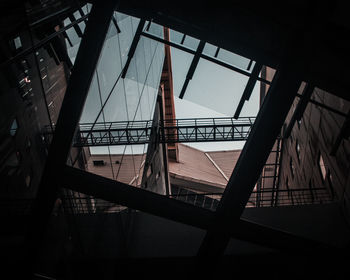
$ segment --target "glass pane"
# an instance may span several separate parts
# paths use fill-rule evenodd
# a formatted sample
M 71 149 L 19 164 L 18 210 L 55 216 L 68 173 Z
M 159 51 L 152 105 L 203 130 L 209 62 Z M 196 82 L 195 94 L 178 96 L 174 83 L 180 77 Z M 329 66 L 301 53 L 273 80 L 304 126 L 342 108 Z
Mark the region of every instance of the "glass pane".
M 118 23 L 123 20 L 130 17 L 130 16 L 127 15 L 120 12 L 115 12 L 115 17 Z
M 247 69 L 248 65 L 249 65 L 250 59 L 240 56 L 234 53 L 228 51 L 224 49 L 220 49 L 219 53 L 217 58 L 225 62 L 238 67 L 242 69 Z
M 209 43 L 206 43 L 204 49 L 203 48 L 203 53 L 209 56 L 210 56 L 214 57 L 217 49 L 217 46 L 215 46 Z
M 98 114 L 101 109 L 101 103 L 98 90 L 97 80 L 96 75 L 94 75 L 89 91 L 84 107 L 80 121 L 82 123 L 93 123 L 95 120 Z
M 72 27 L 67 30 L 66 29 L 67 36 L 68 36 L 70 40 L 73 45 L 73 46 L 80 43 L 81 38 L 79 37 L 73 27 Z M 67 25 L 71 24 L 71 22 L 69 18 L 66 18 L 64 21 L 64 26 L 69 26 Z
M 184 42 L 184 46 L 185 46 L 191 49 L 196 50 L 200 41 L 200 40 L 197 39 L 190 36 L 186 35 Z
M 97 68 L 97 71 L 99 79 L 100 91 L 101 89 L 102 102 L 104 102 L 108 96 L 114 85 L 122 69 L 121 66 L 120 52 L 119 45 L 119 39 L 117 35 L 115 35 L 106 39 L 101 54 Z M 115 30 L 114 24 L 112 23 L 109 29 L 111 30 Z
M 128 120 L 127 112 L 126 107 L 125 93 L 124 90 L 123 82 L 120 80 L 114 89 L 112 94 L 105 107 L 104 110 L 105 121 L 108 122 L 123 121 Z
M 129 17 L 117 23 L 119 27 L 122 32 L 118 34 L 120 47 L 121 57 L 122 61 L 122 65 L 125 65 L 127 58 L 128 52 L 133 38 L 132 31 L 132 27 L 131 18 Z
M 160 38 L 163 38 L 164 36 L 164 30 L 163 26 L 160 25 L 156 23 L 152 22 L 148 31 L 145 31 Z M 147 24 L 146 25 L 147 27 Z
M 249 100 L 245 102 L 241 111 L 240 116 L 243 117 L 251 117 L 256 116 L 259 110 L 260 105 L 260 82 L 257 82 L 254 88 L 251 96 Z
M 177 31 L 171 29 L 170 32 L 170 41 L 178 44 L 181 44 L 182 39 L 184 34 Z
M 226 69 L 208 61 L 201 59 L 198 65 L 193 78 L 189 84 L 186 92 L 184 98 L 193 102 L 214 110 L 218 112 L 232 117 L 240 99 L 248 80 L 248 77 Z
M 174 88 L 174 95 L 179 96 L 180 93 L 184 83 L 189 68 L 193 59 L 193 55 L 179 50 L 175 48 L 171 48 L 172 60 L 172 68 Z

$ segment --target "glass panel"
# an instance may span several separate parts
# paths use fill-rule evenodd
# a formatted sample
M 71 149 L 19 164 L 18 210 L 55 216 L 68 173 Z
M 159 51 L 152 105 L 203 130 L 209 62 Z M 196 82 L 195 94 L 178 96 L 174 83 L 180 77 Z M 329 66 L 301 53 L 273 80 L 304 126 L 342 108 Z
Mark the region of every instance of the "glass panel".
M 127 15 L 120 12 L 115 12 L 115 17 L 118 23 L 123 20 L 127 18 L 129 18 L 131 17 Z
M 86 5 L 82 7 L 83 12 L 86 14 L 88 14 L 91 10 L 92 5 L 89 3 L 86 4 Z
M 172 68 L 174 88 L 174 95 L 179 96 L 180 93 L 184 83 L 189 68 L 193 59 L 193 55 L 179 50 L 175 48 L 171 48 L 172 60 Z
M 73 14 L 73 16 L 77 19 L 81 18 L 80 12 L 79 11 L 75 11 Z
M 99 61 L 97 69 L 99 79 L 100 91 L 101 89 L 102 102 L 104 102 L 108 96 L 120 74 L 122 69 L 121 66 L 120 52 L 119 45 L 119 40 L 118 36 L 114 36 L 106 39 L 104 45 Z M 109 29 L 114 31 L 116 28 L 112 22 Z M 116 31 L 112 33 L 116 33 Z
M 248 65 L 249 65 L 250 59 L 240 56 L 234 53 L 228 51 L 224 49 L 220 49 L 219 53 L 217 58 L 225 62 L 238 67 L 242 69 L 247 69 Z
M 81 22 L 78 24 L 82 32 L 83 33 L 84 33 L 86 24 L 85 23 L 83 20 L 82 22 Z
M 186 35 L 184 43 L 184 47 L 185 46 L 191 49 L 196 50 L 200 41 L 200 40 L 197 39 L 190 36 Z
M 126 99 L 127 109 L 129 120 L 133 120 L 136 114 L 137 106 L 138 108 L 139 94 L 139 86 L 136 80 L 136 72 L 135 59 L 131 60 L 130 65 L 128 70 L 128 74 L 129 78 L 124 79 L 125 90 L 126 94 Z
M 177 31 L 171 29 L 170 32 L 170 41 L 178 44 L 181 44 L 182 39 L 184 34 Z
M 234 113 L 249 78 L 245 76 L 232 71 L 228 71 L 224 68 L 208 61 L 201 59 L 198 65 L 193 78 L 190 82 L 184 97 L 186 99 L 229 116 L 233 116 Z
M 80 121 L 82 123 L 93 123 L 95 120 L 98 114 L 101 109 L 101 104 L 99 95 L 97 82 L 96 75 L 94 75 L 89 91 L 84 107 Z M 99 119 L 102 120 L 102 118 Z
M 131 18 L 129 17 L 123 20 L 118 22 L 118 25 L 122 32 L 118 34 L 120 47 L 121 57 L 122 61 L 122 65 L 125 65 L 125 63 L 127 59 L 128 52 L 133 38 L 132 33 L 132 27 Z M 118 19 L 119 14 L 118 12 L 117 17 Z
M 241 111 L 240 116 L 241 117 L 251 117 L 256 116 L 259 110 L 260 106 L 260 82 L 257 82 L 254 88 L 251 96 L 249 100 L 245 102 Z
M 73 27 L 72 27 L 67 30 L 66 31 L 67 34 L 69 38 L 73 45 L 73 46 L 80 43 L 81 38 L 79 37 Z M 67 25 L 71 24 L 71 22 L 69 18 L 66 18 L 64 21 L 64 26 L 69 26 Z
M 215 46 L 209 43 L 206 43 L 204 49 L 203 48 L 203 53 L 209 56 L 210 56 L 214 57 L 217 49 L 217 46 Z
M 16 134 L 18 126 L 17 121 L 18 120 L 14 119 L 11 125 L 10 131 L 10 135 L 13 136 Z
M 126 108 L 126 103 L 124 89 L 123 83 L 121 80 L 116 86 L 113 91 L 113 92 L 104 109 L 105 122 L 109 122 L 122 121 L 128 120 L 128 118 Z
M 158 92 L 164 57 L 164 45 L 148 38 L 141 37 L 129 66 L 125 80 L 121 78 L 113 89 L 113 87 L 127 59 L 127 57 L 133 37 L 139 23 L 139 19 L 130 17 L 124 17 L 123 14 L 116 13 L 118 25 L 122 32 L 117 35 L 114 23 L 111 24 L 99 62 L 97 69 L 97 73 L 93 79 L 83 113 L 81 118 L 81 122 L 94 122 L 98 113 L 101 108 L 101 98 L 103 103 L 108 96 L 111 90 L 113 90 L 98 121 L 102 123 L 103 119 L 107 122 L 141 120 L 149 120 L 153 118 L 156 99 Z M 108 163 L 102 168 L 107 168 L 105 174 L 114 179 L 136 186 L 140 185 L 143 169 L 143 163 L 148 145 L 125 145 L 127 146 L 91 147 L 90 151 L 93 158 L 97 153 L 105 158 Z M 153 26 L 152 32 L 156 33 L 160 36 L 163 36 L 163 27 L 155 24 Z M 119 157 L 118 165 L 110 163 L 109 154 Z M 133 131 L 130 135 L 136 139 L 139 137 L 139 132 Z M 99 82 L 101 94 L 100 99 L 97 81 Z M 102 137 L 101 133 L 95 136 Z M 113 136 L 117 137 L 116 132 Z
M 164 36 L 163 30 L 164 30 L 163 26 L 160 25 L 156 23 L 152 22 L 148 31 L 145 31 L 151 34 L 160 38 L 163 38 Z M 144 25 L 147 26 L 147 25 L 148 24 Z
M 140 21 L 140 19 L 139 18 L 131 17 L 132 23 L 133 33 L 134 35 L 136 31 L 139 23 Z

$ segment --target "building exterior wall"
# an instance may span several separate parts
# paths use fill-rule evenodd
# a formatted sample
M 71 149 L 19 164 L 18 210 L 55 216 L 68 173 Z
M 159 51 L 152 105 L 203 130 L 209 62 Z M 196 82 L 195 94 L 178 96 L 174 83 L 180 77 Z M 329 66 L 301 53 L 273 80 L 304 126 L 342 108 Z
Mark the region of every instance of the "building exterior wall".
M 1 156 L 0 170 L 1 174 L 1 186 L 0 191 L 1 195 L 28 198 L 34 198 L 45 161 L 48 147 L 41 134 L 52 126 L 56 122 L 66 87 L 66 73 L 67 69 L 64 61 L 56 61 L 51 55 L 47 48 L 41 48 L 34 52 L 29 54 L 19 61 L 13 62 L 8 69 L 2 69 L 0 77 L 1 83 L 0 107 L 1 130 L 0 134 L 1 142 L 0 150 Z M 1 42 L 2 48 L 7 50 L 14 55 L 24 49 L 31 47 L 32 43 L 28 31 L 22 31 L 8 39 Z M 21 47 L 17 48 L 13 45 L 14 38 L 20 43 Z M 33 30 L 33 36 L 37 35 Z
M 284 190 L 293 189 L 309 189 L 308 193 L 311 199 L 326 202 L 333 198 L 341 202 L 347 208 L 349 203 L 349 172 L 350 144 L 348 139 L 343 139 L 335 155 L 331 155 L 331 151 L 345 121 L 345 117 L 318 106 L 309 102 L 303 115 L 301 120 L 296 122 L 291 132 L 291 136 L 284 140 L 283 146 L 281 171 L 279 188 Z M 326 105 L 343 113 L 346 115 L 350 107 L 350 103 L 329 93 L 317 88 L 313 92 L 311 99 Z M 299 99 L 297 97 L 290 111 L 286 120 L 286 124 L 288 124 Z M 303 199 L 303 192 L 298 196 L 290 195 L 290 199 L 297 200 Z

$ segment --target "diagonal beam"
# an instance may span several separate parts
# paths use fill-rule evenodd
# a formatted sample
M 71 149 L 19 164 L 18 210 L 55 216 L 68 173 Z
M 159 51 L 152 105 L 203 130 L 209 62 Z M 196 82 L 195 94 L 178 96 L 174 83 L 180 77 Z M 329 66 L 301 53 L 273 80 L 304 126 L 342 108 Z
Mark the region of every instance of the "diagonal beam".
M 177 200 L 171 199 L 165 196 L 142 189 L 134 187 L 124 183 L 119 182 L 94 174 L 81 170 L 72 167 L 66 166 L 63 173 L 61 185 L 72 190 L 86 194 L 135 209 L 159 216 L 179 222 L 205 229 L 210 225 L 214 216 L 212 211 L 189 204 Z
M 256 62 L 254 66 L 250 77 L 245 88 L 239 103 L 235 113 L 234 116 L 235 119 L 238 119 L 241 111 L 245 102 L 249 100 L 251 95 L 253 91 L 258 77 L 263 65 L 261 63 L 257 62 Z
M 193 76 L 197 66 L 202 53 L 205 45 L 205 41 L 200 41 L 199 45 L 198 45 L 197 49 L 190 66 L 188 72 L 186 76 L 186 79 L 183 86 L 179 96 L 180 99 L 182 99 L 184 95 L 190 80 L 191 80 Z
M 62 105 L 51 145 L 41 180 L 39 186 L 36 199 L 32 210 L 33 216 L 27 238 L 29 254 L 35 254 L 38 250 L 39 246 L 56 199 L 59 188 L 58 179 L 66 162 L 71 147 L 71 143 L 87 96 L 90 85 L 104 42 L 113 13 L 118 0 L 107 0 L 98 2 L 93 5 L 79 49 Z
M 216 211 L 216 221 L 206 235 L 201 246 L 198 255 L 204 257 L 214 257 L 222 255 L 229 241 L 230 237 L 227 230 L 238 221 L 248 201 L 252 191 L 277 137 L 300 84 L 299 80 L 288 67 L 291 63 L 284 62 L 279 69 L 260 109 L 254 125 L 240 156 Z
M 80 38 L 83 37 L 83 33 L 80 28 L 80 26 L 76 24 L 76 25 L 73 26 L 74 29 L 76 33 Z M 68 16 L 71 22 L 75 22 L 76 20 L 75 16 L 72 14 L 71 14 Z
M 211 227 L 214 219 L 214 212 L 203 208 L 199 207 L 155 193 L 138 188 L 97 175 L 81 170 L 72 167 L 66 166 L 61 179 L 61 185 L 72 190 L 122 205 L 151 214 L 185 224 L 207 230 Z M 231 237 L 260 245 L 283 250 L 299 250 L 320 247 L 320 243 L 290 234 L 290 233 L 277 230 L 244 220 L 240 219 L 235 226 L 231 226 L 228 230 Z

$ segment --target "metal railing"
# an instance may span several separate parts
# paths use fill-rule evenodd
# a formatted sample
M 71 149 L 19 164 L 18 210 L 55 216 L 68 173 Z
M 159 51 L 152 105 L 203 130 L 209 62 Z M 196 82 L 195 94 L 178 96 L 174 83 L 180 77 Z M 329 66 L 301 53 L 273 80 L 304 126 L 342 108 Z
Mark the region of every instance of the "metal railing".
M 271 207 L 271 205 L 278 206 L 291 206 L 302 205 L 317 204 L 330 203 L 334 201 L 334 197 L 324 188 L 316 188 L 312 189 L 304 189 L 282 190 L 267 189 L 260 191 L 253 191 L 247 204 L 246 207 L 250 208 L 253 207 L 259 208 L 260 207 Z M 185 189 L 181 189 L 181 193 L 170 195 L 170 197 L 201 207 L 215 211 L 220 199 L 221 199 L 222 193 L 196 193 Z M 259 202 L 257 205 L 257 197 L 259 197 Z M 277 192 L 277 196 L 273 195 Z
M 305 189 L 281 190 L 274 190 L 253 191 L 247 204 L 246 207 L 271 207 L 271 205 L 278 206 L 292 206 L 314 204 L 324 204 L 334 202 L 335 198 L 324 188 Z M 54 207 L 53 214 L 80 214 L 117 213 L 123 211 L 128 211 L 127 207 L 103 200 L 89 197 L 62 196 L 58 201 Z M 223 193 L 198 193 L 185 189 L 181 188 L 179 192 L 168 196 L 168 197 L 179 200 L 214 211 L 218 205 L 220 199 Z M 0 199 L 0 212 L 2 216 L 30 215 L 31 211 L 31 207 L 34 199 Z M 256 197 L 260 196 L 259 205 L 256 204 Z M 278 196 L 272 196 L 273 192 L 277 192 Z M 275 203 L 271 204 L 271 200 L 275 200 Z

